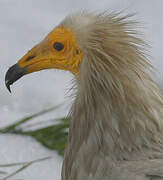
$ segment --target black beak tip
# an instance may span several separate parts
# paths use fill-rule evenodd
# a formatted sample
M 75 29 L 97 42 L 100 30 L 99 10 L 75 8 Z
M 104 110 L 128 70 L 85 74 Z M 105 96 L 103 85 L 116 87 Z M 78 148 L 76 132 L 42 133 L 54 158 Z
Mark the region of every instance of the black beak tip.
M 9 92 L 11 93 L 10 84 L 8 79 L 7 81 L 6 79 L 5 84 Z
M 8 70 L 5 77 L 5 84 L 9 92 L 11 93 L 10 85 L 12 85 L 12 84 L 26 74 L 25 73 L 26 68 L 22 68 L 18 66 L 20 65 L 16 64 L 14 65 L 8 69 Z

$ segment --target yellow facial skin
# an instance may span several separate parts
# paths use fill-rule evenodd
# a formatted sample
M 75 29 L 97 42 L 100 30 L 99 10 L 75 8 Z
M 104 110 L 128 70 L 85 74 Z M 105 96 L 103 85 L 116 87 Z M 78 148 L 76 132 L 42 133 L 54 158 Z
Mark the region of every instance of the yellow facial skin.
M 49 35 L 48 33 L 47 37 L 44 40 L 29 51 L 26 55 L 21 58 L 18 62 L 19 67 L 24 68 L 25 66 L 26 70 L 26 74 L 27 74 L 45 69 L 54 68 L 65 70 L 67 70 L 71 72 L 75 75 L 77 75 L 79 71 L 79 67 L 82 60 L 82 53 L 76 41 L 74 34 L 72 30 L 64 27 L 59 27 L 53 30 Z M 54 43 L 56 43 L 57 42 L 61 43 L 64 46 L 62 50 L 56 50 L 54 47 Z

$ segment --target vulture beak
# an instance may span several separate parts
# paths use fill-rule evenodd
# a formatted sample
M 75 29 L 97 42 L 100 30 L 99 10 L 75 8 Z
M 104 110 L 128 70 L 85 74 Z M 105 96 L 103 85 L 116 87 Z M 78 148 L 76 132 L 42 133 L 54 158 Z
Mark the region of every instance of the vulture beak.
M 8 69 L 8 70 L 5 77 L 5 82 L 6 86 L 10 93 L 11 93 L 10 85 L 11 85 L 16 81 L 22 77 L 24 75 L 25 75 L 26 68 L 22 68 L 18 66 L 20 65 L 16 64 L 12 66 Z
M 58 69 L 67 70 L 71 72 L 75 75 L 78 73 L 79 69 L 79 65 L 81 61 L 82 57 L 82 53 L 74 37 L 74 34 L 70 31 L 65 28 L 61 27 L 58 27 L 53 31 L 45 37 L 45 39 L 35 46 L 22 57 L 16 64 L 9 68 L 9 69 L 6 74 L 5 79 L 5 83 L 7 88 L 11 93 L 10 85 L 13 85 L 12 84 L 23 76 L 30 73 L 46 69 L 51 69 L 53 68 Z
M 10 86 L 19 79 L 23 76 L 30 73 L 42 70 L 43 69 L 51 68 L 53 67 L 51 61 L 51 56 L 47 55 L 48 54 L 46 50 L 46 53 L 45 50 L 43 52 L 42 47 L 41 49 L 39 44 L 38 46 L 36 46 L 29 51 L 14 65 L 9 68 L 6 74 L 5 78 L 5 82 L 6 86 L 10 93 L 11 93 L 11 91 Z M 45 53 L 45 55 L 43 54 Z

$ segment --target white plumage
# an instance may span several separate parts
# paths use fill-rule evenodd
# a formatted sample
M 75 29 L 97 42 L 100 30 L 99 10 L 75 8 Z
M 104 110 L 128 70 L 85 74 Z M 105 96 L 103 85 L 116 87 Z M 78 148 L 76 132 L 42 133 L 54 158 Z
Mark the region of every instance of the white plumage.
M 121 14 L 111 13 L 96 14 L 84 12 L 82 13 L 76 13 L 66 18 L 40 43 L 33 48 L 14 65 L 8 71 L 5 78 L 7 87 L 10 91 L 10 85 L 24 75 L 30 73 L 44 69 L 53 68 L 68 70 L 72 72 L 75 76 L 76 85 L 77 91 L 75 99 L 71 109 L 71 115 L 72 119 L 69 132 L 68 142 L 65 152 L 62 173 L 62 180 L 159 180 L 163 179 L 163 98 L 158 86 L 150 77 L 149 72 L 152 67 L 149 63 L 147 58 L 146 43 L 138 37 L 138 33 L 134 28 L 138 24 L 130 20 L 132 16 L 121 16 Z
M 64 159 L 62 174 L 62 180 L 154 180 L 163 179 L 163 99 L 158 87 L 153 81 L 147 71 L 152 67 L 148 62 L 145 49 L 146 45 L 142 40 L 138 38 L 137 32 L 133 29 L 136 23 L 129 20 L 130 16 L 122 17 L 118 14 L 102 14 L 98 15 L 87 13 L 78 13 L 68 17 L 60 25 L 72 28 L 77 38 L 77 41 L 83 52 L 83 59 L 80 67 L 80 71 L 79 75 L 76 79 L 77 83 L 77 92 L 76 99 L 73 105 L 71 114 L 72 120 L 69 134 L 69 138 Z

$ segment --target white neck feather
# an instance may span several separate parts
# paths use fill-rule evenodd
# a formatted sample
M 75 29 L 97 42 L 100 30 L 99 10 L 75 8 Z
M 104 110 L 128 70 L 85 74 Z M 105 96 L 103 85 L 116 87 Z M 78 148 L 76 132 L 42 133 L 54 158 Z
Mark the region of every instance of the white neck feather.
M 102 154 L 105 158 L 110 158 L 110 162 L 122 160 L 131 160 L 158 157 L 162 156 L 163 148 L 163 124 L 162 104 L 162 98 L 158 88 L 150 78 L 146 79 L 143 79 L 138 76 L 131 81 L 126 79 L 122 87 L 116 87 L 116 84 L 112 84 L 112 87 L 106 84 L 105 80 L 109 79 L 109 73 L 107 77 L 102 75 L 106 73 L 101 72 L 101 77 L 100 81 L 97 76 L 95 77 L 90 74 L 84 74 L 87 76 L 78 79 L 78 93 L 72 108 L 72 120 L 69 135 L 68 145 L 66 150 L 63 169 L 64 169 L 63 173 L 71 175 L 71 168 L 80 166 L 80 168 L 92 167 L 96 158 Z
M 127 18 L 117 18 L 113 15 L 104 17 L 100 16 L 96 17 L 96 24 L 89 26 L 92 33 L 88 33 L 90 38 L 85 37 L 84 42 L 89 41 L 83 45 L 84 49 L 83 51 L 84 57 L 80 68 L 80 72 L 77 78 L 77 94 L 76 99 L 72 107 L 72 120 L 69 135 L 68 144 L 66 149 L 62 173 L 63 177 L 69 177 L 74 173 L 74 168 L 80 166 L 81 171 L 87 167 L 91 172 L 90 168 L 94 168 L 95 158 L 102 157 L 113 159 L 107 162 L 139 158 L 140 159 L 154 157 L 159 157 L 163 150 L 163 121 L 162 96 L 159 89 L 147 72 L 151 66 L 149 65 L 143 52 L 144 42 L 138 38 L 133 36 L 136 32 L 130 29 L 127 32 L 126 28 L 134 23 L 123 21 Z

